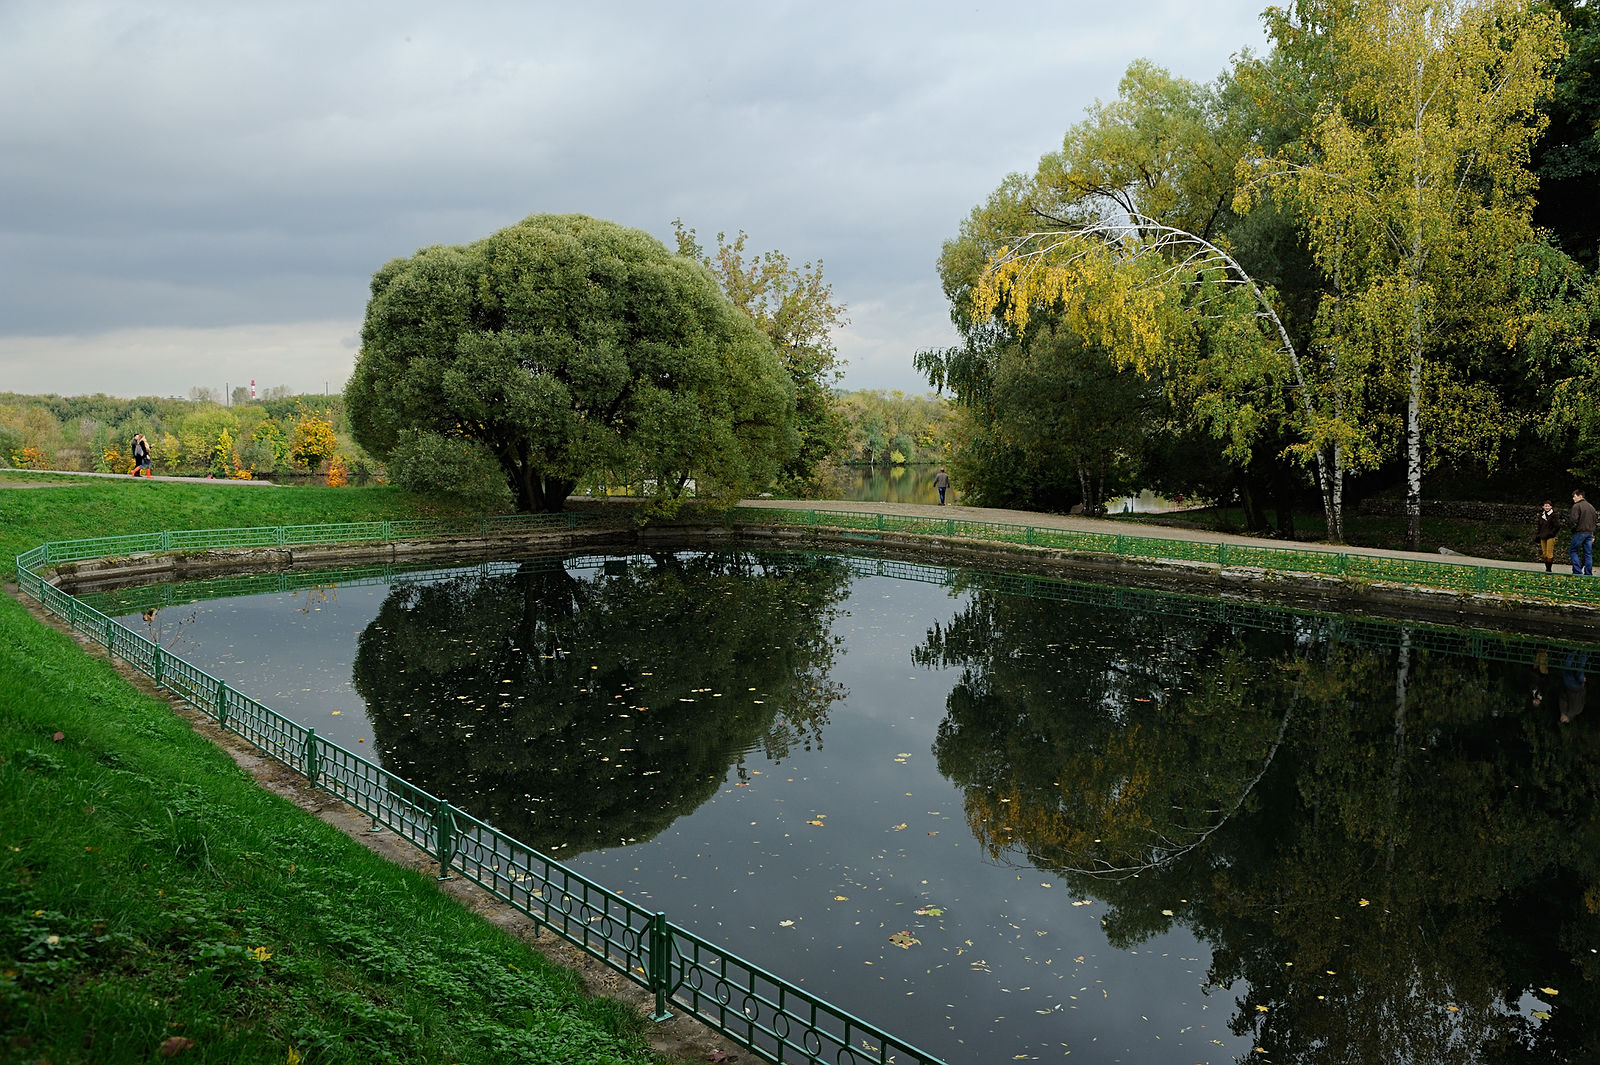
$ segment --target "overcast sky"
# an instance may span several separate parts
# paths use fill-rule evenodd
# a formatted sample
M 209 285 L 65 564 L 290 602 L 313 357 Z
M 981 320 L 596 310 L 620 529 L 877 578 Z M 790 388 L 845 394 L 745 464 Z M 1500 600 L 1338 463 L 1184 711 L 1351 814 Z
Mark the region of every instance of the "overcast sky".
M 340 390 L 354 363 L 370 275 L 384 262 L 431 244 L 469 242 L 536 212 L 581 212 L 647 230 L 669 244 L 675 217 L 711 243 L 717 231 L 747 231 L 750 250 L 780 249 L 796 262 L 819 259 L 852 323 L 836 337 L 849 388 L 928 390 L 910 364 L 914 351 L 954 340 L 934 266 L 941 244 L 1009 171 L 1029 171 L 1095 99 L 1112 99 L 1127 63 L 1142 56 L 1199 82 L 1214 79 L 1240 49 L 1262 50 L 1261 0 L 1010 3 L 740 2 L 367 4 L 0 0 L 0 392 L 187 395 L 193 386 L 288 385 L 294 391 Z

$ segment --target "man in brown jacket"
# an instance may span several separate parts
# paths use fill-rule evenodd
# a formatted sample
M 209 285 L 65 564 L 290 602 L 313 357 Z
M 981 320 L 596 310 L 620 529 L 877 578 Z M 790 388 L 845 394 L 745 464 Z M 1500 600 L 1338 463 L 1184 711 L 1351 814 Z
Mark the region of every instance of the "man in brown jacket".
M 1573 574 L 1592 575 L 1592 553 L 1596 527 L 1596 510 L 1585 498 L 1583 490 L 1574 490 L 1572 494 L 1573 504 L 1570 514 L 1572 532 L 1570 555 Z

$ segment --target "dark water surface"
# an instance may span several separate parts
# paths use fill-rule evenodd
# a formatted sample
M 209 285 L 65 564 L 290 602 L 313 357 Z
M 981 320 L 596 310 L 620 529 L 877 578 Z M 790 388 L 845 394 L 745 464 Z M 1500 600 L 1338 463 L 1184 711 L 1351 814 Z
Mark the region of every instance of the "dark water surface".
M 1583 714 L 1591 654 L 1585 648 L 1116 589 L 833 556 L 690 552 L 461 565 L 376 579 L 350 573 L 291 591 L 252 595 L 248 581 L 122 592 L 123 618 L 206 670 L 649 907 L 952 1062 L 1527 1062 L 1600 1061 L 1600 844 L 1595 716 Z

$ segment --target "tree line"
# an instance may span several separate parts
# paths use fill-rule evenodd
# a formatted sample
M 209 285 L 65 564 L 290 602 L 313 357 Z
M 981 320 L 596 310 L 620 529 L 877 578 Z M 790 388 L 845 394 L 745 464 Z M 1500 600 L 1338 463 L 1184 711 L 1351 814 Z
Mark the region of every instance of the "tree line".
M 221 406 L 202 388 L 195 399 L 150 397 L 124 398 L 98 394 L 80 396 L 0 394 L 0 465 L 24 468 L 127 474 L 132 468 L 131 445 L 134 434 L 143 432 L 151 447 L 153 468 L 157 474 L 238 478 L 321 474 L 336 482 L 374 472 L 372 460 L 354 442 L 344 418 L 342 398 L 319 395 L 293 395 L 283 386 L 267 390 L 272 398 Z
M 961 342 L 915 355 L 916 367 L 961 408 L 967 429 L 951 459 L 972 501 L 1046 509 L 1097 508 L 1108 495 L 1136 487 L 1242 502 L 1247 523 L 1292 533 L 1296 504 L 1320 505 L 1330 540 L 1342 540 L 1346 499 L 1385 492 L 1403 495 L 1414 548 L 1425 490 L 1442 497 L 1561 491 L 1599 473 L 1597 229 L 1591 199 L 1600 170 L 1600 141 L 1593 122 L 1600 41 L 1591 9 L 1573 0 L 1299 0 L 1264 12 L 1271 47 L 1261 57 L 1242 52 L 1212 84 L 1194 84 L 1141 59 L 1129 67 L 1113 100 L 1094 103 L 1031 174 L 1009 174 L 944 245 L 938 268 Z

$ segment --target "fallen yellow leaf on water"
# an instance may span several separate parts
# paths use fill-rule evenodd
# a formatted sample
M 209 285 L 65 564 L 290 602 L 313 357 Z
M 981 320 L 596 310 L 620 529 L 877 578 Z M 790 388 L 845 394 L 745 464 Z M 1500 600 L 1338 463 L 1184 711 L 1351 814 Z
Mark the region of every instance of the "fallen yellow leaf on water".
M 1455 1005 L 1447 1005 L 1446 1007 L 1447 1011 L 1452 1012 L 1459 1012 L 1459 1007 Z
M 1269 1008 L 1264 1005 L 1256 1005 L 1255 1009 L 1259 1012 L 1268 1012 Z
M 1549 987 L 1543 987 L 1538 990 L 1543 994 L 1554 996 L 1559 994 L 1559 990 Z
M 1358 900 L 1358 906 L 1365 907 L 1370 905 L 1370 901 L 1363 898 Z
M 1551 1014 L 1547 1011 L 1541 1010 L 1532 1011 L 1532 1017 L 1542 1021 L 1548 1020 L 1551 1018 Z

